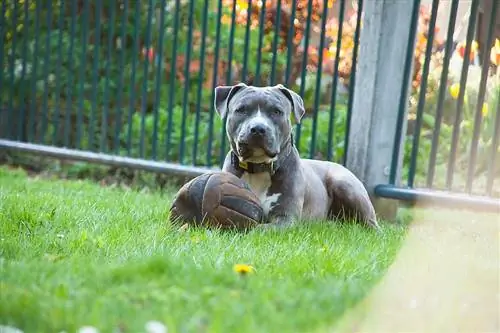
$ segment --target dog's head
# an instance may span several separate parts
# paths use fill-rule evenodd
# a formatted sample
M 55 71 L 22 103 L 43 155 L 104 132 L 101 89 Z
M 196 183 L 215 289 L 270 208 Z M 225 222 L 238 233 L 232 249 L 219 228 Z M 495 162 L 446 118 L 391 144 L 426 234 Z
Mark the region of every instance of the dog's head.
M 260 87 L 248 86 L 241 83 L 233 86 L 220 86 L 215 88 L 215 109 L 224 121 L 226 120 L 226 132 L 232 148 L 241 160 L 252 162 L 267 162 L 275 159 L 278 155 L 289 142 L 292 132 L 292 124 L 291 117 L 298 124 L 305 112 L 302 98 L 296 93 L 279 84 L 274 86 Z

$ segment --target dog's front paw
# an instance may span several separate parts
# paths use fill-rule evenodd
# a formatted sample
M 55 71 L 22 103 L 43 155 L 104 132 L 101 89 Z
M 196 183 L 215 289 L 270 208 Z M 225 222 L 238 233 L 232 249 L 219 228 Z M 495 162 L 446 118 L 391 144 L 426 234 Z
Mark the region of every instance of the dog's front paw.
M 255 228 L 257 230 L 281 230 L 286 229 L 290 227 L 295 223 L 295 219 L 285 216 L 278 216 L 270 219 L 270 222 L 257 225 Z

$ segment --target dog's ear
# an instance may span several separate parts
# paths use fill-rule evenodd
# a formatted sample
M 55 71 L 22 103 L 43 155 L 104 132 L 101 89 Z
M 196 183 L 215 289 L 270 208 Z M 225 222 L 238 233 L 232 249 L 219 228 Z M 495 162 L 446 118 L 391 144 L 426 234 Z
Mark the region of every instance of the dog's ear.
M 305 113 L 305 109 L 304 107 L 303 100 L 300 96 L 300 95 L 282 85 L 283 84 L 279 84 L 275 86 L 289 99 L 292 105 L 292 109 L 294 117 L 296 123 L 300 123 L 300 122 L 302 118 Z
M 248 86 L 244 83 L 239 83 L 233 86 L 219 86 L 215 88 L 215 98 L 214 103 L 215 109 L 222 119 L 226 119 L 229 102 L 236 92 L 243 88 Z

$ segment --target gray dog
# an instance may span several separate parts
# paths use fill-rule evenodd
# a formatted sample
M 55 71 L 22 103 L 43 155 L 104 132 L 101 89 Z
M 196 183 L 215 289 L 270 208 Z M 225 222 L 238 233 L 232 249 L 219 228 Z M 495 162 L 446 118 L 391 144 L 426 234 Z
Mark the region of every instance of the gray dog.
M 324 220 L 342 217 L 358 220 L 375 229 L 379 229 L 374 209 L 367 192 L 360 180 L 351 172 L 341 165 L 332 162 L 307 159 L 301 159 L 293 141 L 291 116 L 298 124 L 305 112 L 302 98 L 296 93 L 281 85 L 262 87 L 249 86 L 241 83 L 233 86 L 220 86 L 215 89 L 215 109 L 226 123 L 226 131 L 231 147 L 227 155 L 222 169 L 244 179 L 260 199 L 268 222 L 261 227 L 285 227 L 301 220 Z

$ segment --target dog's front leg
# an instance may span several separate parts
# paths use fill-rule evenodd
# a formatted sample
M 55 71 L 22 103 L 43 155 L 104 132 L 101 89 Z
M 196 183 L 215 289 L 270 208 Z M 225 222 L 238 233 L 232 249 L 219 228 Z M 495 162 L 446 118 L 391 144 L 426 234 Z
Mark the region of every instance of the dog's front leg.
M 288 196 L 281 198 L 268 214 L 266 223 L 261 224 L 256 227 L 259 229 L 285 229 L 292 226 L 300 221 L 301 216 L 302 212 L 303 200 L 300 196 L 294 195 L 292 196 Z

